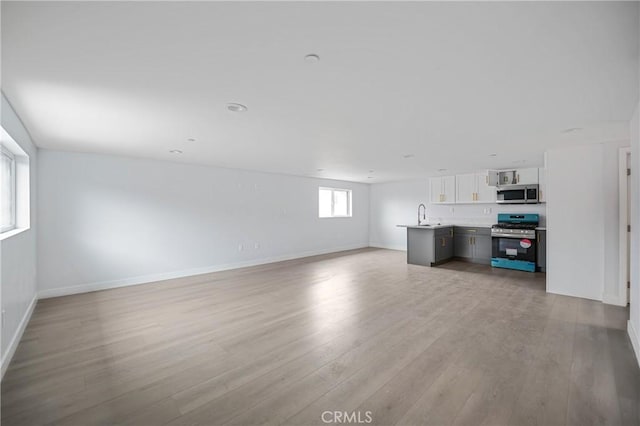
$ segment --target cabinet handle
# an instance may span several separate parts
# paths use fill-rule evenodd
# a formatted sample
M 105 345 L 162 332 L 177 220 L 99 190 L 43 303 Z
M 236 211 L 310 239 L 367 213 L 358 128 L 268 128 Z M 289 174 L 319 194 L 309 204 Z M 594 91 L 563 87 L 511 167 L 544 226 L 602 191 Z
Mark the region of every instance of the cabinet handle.
M 519 174 L 517 174 L 516 177 L 516 183 L 519 183 L 520 179 Z
M 489 182 L 489 178 L 488 173 L 485 177 L 486 184 L 490 183 Z
M 469 237 L 469 245 L 472 245 L 472 237 Z
M 473 245 L 475 245 L 475 239 L 476 241 L 475 237 L 471 237 L 473 238 Z
M 441 243 L 443 248 L 445 245 L 445 238 L 441 238 Z

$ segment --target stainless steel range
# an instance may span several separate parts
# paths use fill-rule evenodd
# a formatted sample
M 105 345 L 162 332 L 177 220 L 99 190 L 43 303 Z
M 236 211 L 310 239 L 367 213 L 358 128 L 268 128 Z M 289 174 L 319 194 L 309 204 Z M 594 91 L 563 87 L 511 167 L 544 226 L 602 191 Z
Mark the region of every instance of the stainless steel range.
M 496 267 L 514 269 L 531 272 L 535 272 L 536 268 L 536 233 L 535 229 L 538 225 L 539 221 L 539 214 L 510 214 L 500 213 L 498 216 L 498 223 L 492 226 L 491 232 L 492 240 L 492 255 L 491 266 Z

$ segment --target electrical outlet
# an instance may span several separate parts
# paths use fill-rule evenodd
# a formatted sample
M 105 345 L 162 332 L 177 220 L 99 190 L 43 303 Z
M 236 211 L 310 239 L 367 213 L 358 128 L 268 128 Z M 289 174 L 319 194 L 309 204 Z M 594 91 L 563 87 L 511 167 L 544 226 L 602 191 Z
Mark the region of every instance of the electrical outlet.
M 450 207 L 450 213 L 454 213 L 454 207 Z
M 260 244 L 257 242 L 255 243 L 254 244 L 254 249 L 258 249 L 260 248 Z
M 238 247 L 238 251 L 243 251 L 243 244 L 239 244 Z

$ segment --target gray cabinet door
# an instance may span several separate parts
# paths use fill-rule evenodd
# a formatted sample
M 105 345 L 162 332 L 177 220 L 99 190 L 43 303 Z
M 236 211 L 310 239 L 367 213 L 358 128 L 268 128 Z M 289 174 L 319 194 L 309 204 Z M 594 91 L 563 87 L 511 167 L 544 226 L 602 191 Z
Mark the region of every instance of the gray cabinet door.
M 434 232 L 430 229 L 419 229 L 407 228 L 407 263 L 417 265 L 430 266 L 434 261 Z
M 490 236 L 478 235 L 474 237 L 474 256 L 473 254 L 474 260 L 483 263 L 490 263 L 492 255 L 492 241 Z
M 473 247 L 471 243 L 471 237 L 467 235 L 464 234 L 460 235 L 454 235 L 454 256 L 462 258 L 469 258 L 473 257 Z
M 542 272 L 546 272 L 546 231 L 537 231 L 537 248 L 536 246 L 537 251 L 536 256 L 537 254 L 537 266 Z
M 438 263 L 451 258 L 453 255 L 453 238 L 449 235 L 443 235 L 435 238 L 435 262 Z

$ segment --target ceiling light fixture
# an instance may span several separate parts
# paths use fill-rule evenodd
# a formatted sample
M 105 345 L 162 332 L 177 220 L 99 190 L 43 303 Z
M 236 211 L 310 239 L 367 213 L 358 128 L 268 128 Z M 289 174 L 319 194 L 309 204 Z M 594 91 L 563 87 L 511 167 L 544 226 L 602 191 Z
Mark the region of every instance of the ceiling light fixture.
M 317 170 L 318 172 L 322 172 L 325 170 L 321 168 L 318 168 Z
M 173 150 L 168 151 L 173 154 L 181 154 L 184 152 L 180 150 L 175 149 Z
M 439 172 L 443 172 L 447 170 L 448 169 L 443 168 L 436 170 Z
M 491 153 L 493 154 L 489 154 L 489 157 L 495 157 L 498 155 L 495 153 Z
M 372 179 L 373 177 L 372 176 L 368 176 L 367 179 Z
M 320 61 L 320 57 L 316 54 L 309 54 L 304 57 L 305 62 L 310 63 L 316 63 Z
M 191 142 L 195 142 L 197 140 L 193 138 L 188 138 L 187 141 Z
M 407 159 L 409 158 L 413 158 L 414 156 L 414 154 L 407 154 L 403 155 L 403 158 Z
M 570 133 L 582 130 L 582 128 L 574 127 L 576 128 L 568 128 L 563 130 L 562 133 Z
M 244 112 L 248 110 L 248 109 L 245 105 L 237 103 L 228 103 L 227 105 L 227 109 L 232 112 Z

